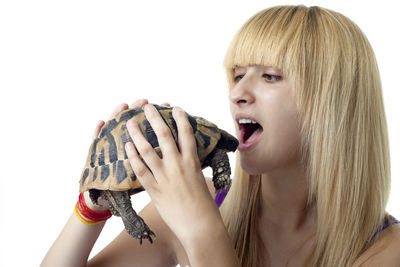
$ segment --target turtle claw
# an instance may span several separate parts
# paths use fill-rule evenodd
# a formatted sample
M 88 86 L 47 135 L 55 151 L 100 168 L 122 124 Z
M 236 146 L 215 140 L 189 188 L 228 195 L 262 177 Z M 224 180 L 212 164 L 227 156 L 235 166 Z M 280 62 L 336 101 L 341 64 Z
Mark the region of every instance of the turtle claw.
M 153 243 L 153 240 L 151 236 L 152 236 L 156 237 L 155 236 L 154 232 L 153 232 L 150 230 L 149 229 L 147 233 L 147 231 L 143 232 L 143 235 L 138 235 L 137 237 L 139 240 L 141 246 L 142 244 L 142 240 L 144 239 L 148 239 L 151 244 Z
M 152 244 L 153 242 L 153 240 L 151 236 L 152 236 L 156 237 L 155 233 L 150 230 L 149 233 L 148 238 L 150 243 Z

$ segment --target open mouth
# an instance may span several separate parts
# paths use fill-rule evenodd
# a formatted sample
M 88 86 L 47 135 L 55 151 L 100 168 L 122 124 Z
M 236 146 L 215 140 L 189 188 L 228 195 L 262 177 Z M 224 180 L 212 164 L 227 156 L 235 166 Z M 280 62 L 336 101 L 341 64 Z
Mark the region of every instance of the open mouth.
M 257 123 L 240 123 L 239 126 L 239 134 L 240 132 L 239 139 L 240 143 L 245 143 L 253 141 L 262 133 L 263 129 L 261 125 Z

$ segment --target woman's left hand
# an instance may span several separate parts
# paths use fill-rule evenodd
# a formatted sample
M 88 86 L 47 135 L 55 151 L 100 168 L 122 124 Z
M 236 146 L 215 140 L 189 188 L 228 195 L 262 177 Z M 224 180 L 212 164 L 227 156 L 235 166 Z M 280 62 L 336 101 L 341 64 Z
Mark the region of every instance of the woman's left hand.
M 130 141 L 125 147 L 131 165 L 137 177 L 149 195 L 162 218 L 183 244 L 187 241 L 192 241 L 212 230 L 212 226 L 222 222 L 218 208 L 208 190 L 198 157 L 196 144 L 192 128 L 184 111 L 178 107 L 174 107 L 172 113 L 178 129 L 178 148 L 169 129 L 154 106 L 147 103 L 144 107 L 145 115 L 157 137 L 163 157 L 162 160 L 141 132 L 136 121 L 132 119 L 127 122 L 127 128 L 135 146 Z M 138 152 L 144 160 L 142 162 Z

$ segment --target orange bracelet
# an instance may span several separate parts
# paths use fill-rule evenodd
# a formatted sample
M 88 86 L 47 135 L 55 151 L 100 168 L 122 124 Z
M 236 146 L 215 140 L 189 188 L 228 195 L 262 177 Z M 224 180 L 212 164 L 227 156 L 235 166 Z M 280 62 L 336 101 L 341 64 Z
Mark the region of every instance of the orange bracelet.
M 87 206 L 84 199 L 83 193 L 80 193 L 78 202 L 76 203 L 75 208 L 75 213 L 78 219 L 82 222 L 86 224 L 91 225 L 97 224 L 105 221 L 111 217 L 112 215 L 110 211 L 109 210 L 105 211 L 97 211 L 93 210 L 88 207 Z

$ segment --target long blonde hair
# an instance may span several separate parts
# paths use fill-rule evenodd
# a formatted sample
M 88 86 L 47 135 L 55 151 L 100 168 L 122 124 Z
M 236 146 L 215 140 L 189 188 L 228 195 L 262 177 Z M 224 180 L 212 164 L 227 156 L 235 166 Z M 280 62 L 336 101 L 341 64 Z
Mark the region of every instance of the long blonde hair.
M 301 158 L 307 172 L 309 187 L 309 203 L 315 203 L 317 214 L 317 230 L 314 240 L 314 247 L 307 266 L 350 266 L 370 245 L 369 239 L 383 221 L 390 188 L 390 158 L 387 128 L 379 71 L 373 51 L 366 37 L 356 24 L 342 14 L 320 7 L 290 6 L 278 6 L 263 10 L 252 17 L 241 27 L 235 36 L 227 52 L 224 62 L 230 90 L 233 86 L 233 66 L 246 66 L 254 64 L 278 67 L 291 80 L 301 123 Z M 238 158 L 232 187 L 221 208 L 221 212 L 243 266 L 256 266 L 260 256 L 259 241 L 257 235 L 257 219 L 260 185 L 260 176 L 250 176 L 241 169 Z

